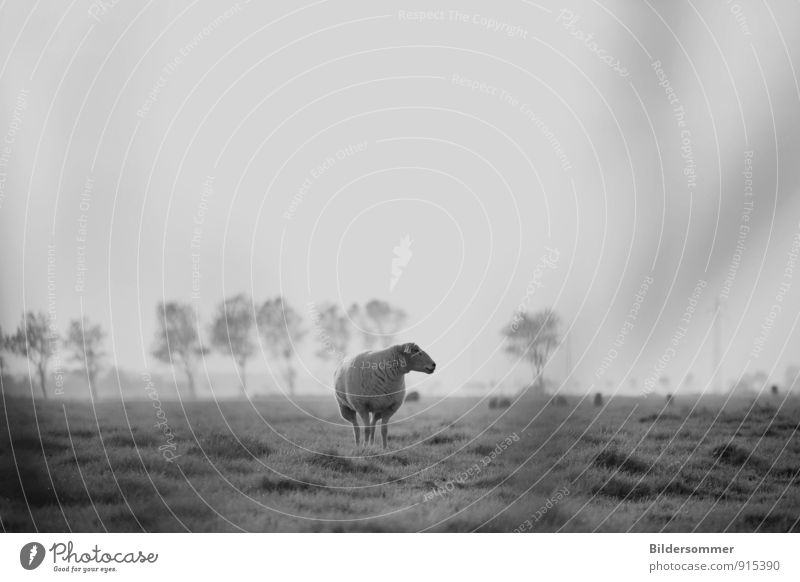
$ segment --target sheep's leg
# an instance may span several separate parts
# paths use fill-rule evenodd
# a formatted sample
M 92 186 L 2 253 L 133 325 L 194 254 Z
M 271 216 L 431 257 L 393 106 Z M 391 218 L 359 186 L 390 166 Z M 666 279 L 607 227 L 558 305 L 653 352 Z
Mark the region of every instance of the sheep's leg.
M 400 406 L 400 402 L 387 410 L 383 411 L 381 415 L 381 431 L 382 445 L 384 449 L 388 449 L 388 423 L 390 419 Z
M 352 423 L 353 427 L 355 443 L 356 447 L 358 447 L 360 443 L 360 430 L 357 418 L 355 411 L 345 406 L 340 405 L 340 412 L 343 418 L 348 421 Z
M 368 411 L 360 412 L 361 419 L 364 425 L 364 445 L 366 446 L 370 443 L 372 431 L 371 430 L 372 425 L 370 421 L 370 414 Z
M 381 436 L 383 450 L 388 448 L 388 421 L 390 416 L 384 414 L 381 418 Z
M 374 444 L 375 435 L 376 429 L 376 424 L 381 415 L 373 413 L 369 431 L 369 443 L 370 445 Z

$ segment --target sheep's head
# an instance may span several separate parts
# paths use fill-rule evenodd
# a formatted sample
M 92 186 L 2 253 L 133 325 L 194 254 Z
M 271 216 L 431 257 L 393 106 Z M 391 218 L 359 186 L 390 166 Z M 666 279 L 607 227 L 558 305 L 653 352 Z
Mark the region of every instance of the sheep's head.
M 432 374 L 436 368 L 436 364 L 431 357 L 414 343 L 406 343 L 400 345 L 401 358 L 404 358 L 408 366 L 408 371 L 414 371 L 423 372 L 428 374 Z

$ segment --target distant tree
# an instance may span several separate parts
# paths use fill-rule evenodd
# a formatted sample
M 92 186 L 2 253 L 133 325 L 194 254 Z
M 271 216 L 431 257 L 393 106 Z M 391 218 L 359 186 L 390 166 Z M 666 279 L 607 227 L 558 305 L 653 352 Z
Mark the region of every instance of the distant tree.
M 201 344 L 196 324 L 194 310 L 190 304 L 174 302 L 160 302 L 157 307 L 156 312 L 158 326 L 152 353 L 157 359 L 171 365 L 180 364 L 185 373 L 191 398 L 196 398 L 195 366 L 198 358 L 203 355 L 206 351 Z
M 267 349 L 274 359 L 282 361 L 284 369 L 283 375 L 291 395 L 294 395 L 295 387 L 296 371 L 294 365 L 294 357 L 297 344 L 301 341 L 307 332 L 302 327 L 302 317 L 286 302 L 280 296 L 274 299 L 265 301 L 260 308 L 257 315 L 258 331 L 264 340 Z
M 317 330 L 316 337 L 321 346 L 315 354 L 323 360 L 340 360 L 346 355 L 351 335 L 350 323 L 347 314 L 343 312 L 337 304 L 327 303 L 322 305 L 312 313 L 313 319 L 312 324 Z
M 534 314 L 524 313 L 517 313 L 513 320 L 502 331 L 507 340 L 505 350 L 516 357 L 528 360 L 532 367 L 535 389 L 538 394 L 544 394 L 544 380 L 542 372 L 551 351 L 559 342 L 559 333 L 558 329 L 560 320 L 557 314 L 551 308 L 547 308 Z
M 773 384 L 771 387 L 771 392 L 773 396 L 778 396 L 779 391 L 779 387 L 777 385 Z
M 246 370 L 247 362 L 254 352 L 256 348 L 253 337 L 253 329 L 255 325 L 254 308 L 252 300 L 243 293 L 224 300 L 220 303 L 210 329 L 211 343 L 221 354 L 232 357 L 238 369 L 243 396 L 247 396 Z
M 100 368 L 101 362 L 105 354 L 102 350 L 102 344 L 106 335 L 102 328 L 99 324 L 92 325 L 85 317 L 83 320 L 74 320 L 70 322 L 65 340 L 65 346 L 71 353 L 73 361 L 83 366 L 86 372 L 93 399 L 97 399 L 97 395 L 95 379 Z
M 348 313 L 362 331 L 365 346 L 368 350 L 377 347 L 386 347 L 392 344 L 397 333 L 405 322 L 407 315 L 402 309 L 393 307 L 386 301 L 374 299 L 366 304 L 363 310 L 359 309 L 356 305 L 352 306 Z
M 598 392 L 597 392 L 594 397 L 594 407 L 598 407 L 603 405 L 603 397 L 602 393 Z
M 10 340 L 11 351 L 20 356 L 27 358 L 36 369 L 39 381 L 39 385 L 44 398 L 47 399 L 47 372 L 50 361 L 55 354 L 58 343 L 58 334 L 50 329 L 50 317 L 44 313 L 27 312 L 23 317 L 22 322 Z
M 0 325 L 0 379 L 4 378 L 5 370 L 5 354 L 11 351 L 11 341 L 9 337 L 4 333 L 2 328 Z

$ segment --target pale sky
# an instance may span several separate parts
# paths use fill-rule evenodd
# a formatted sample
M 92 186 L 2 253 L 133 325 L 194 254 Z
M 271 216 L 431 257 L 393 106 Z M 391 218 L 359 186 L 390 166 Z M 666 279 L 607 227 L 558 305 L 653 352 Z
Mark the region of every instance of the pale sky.
M 47 310 L 52 297 L 61 329 L 82 311 L 109 330 L 115 364 L 130 370 L 166 369 L 149 355 L 155 329 L 155 304 L 162 299 L 191 301 L 201 313 L 204 330 L 220 298 L 246 291 L 259 301 L 281 294 L 309 320 L 308 303 L 387 300 L 410 314 L 398 341 L 416 341 L 438 361 L 437 373 L 412 382 L 454 394 L 469 378 L 519 387 L 530 371 L 502 353 L 500 330 L 522 301 L 532 312 L 551 305 L 570 329 L 572 390 L 636 393 L 667 352 L 671 353 L 661 374 L 675 381 L 692 371 L 695 391 L 711 382 L 714 303 L 732 266 L 744 219 L 748 227 L 729 291 L 722 326 L 724 382 L 760 368 L 782 383 L 786 365 L 800 361 L 797 327 L 800 282 L 788 254 L 800 229 L 798 154 L 800 91 L 794 67 L 800 57 L 799 7 L 782 3 L 572 3 L 567 14 L 561 4 L 441 2 L 422 20 L 415 7 L 386 2 L 236 3 L 187 2 L 92 4 L 37 8 L 17 0 L 3 4 L 0 21 L 0 238 L 0 326 L 15 328 L 23 309 Z M 317 389 L 329 379 L 312 354 L 316 347 L 310 337 L 300 352 L 306 389 Z M 407 235 L 412 239 L 409 262 L 391 290 L 393 248 Z M 653 277 L 635 322 L 615 346 L 642 282 Z M 555 355 L 546 375 L 563 382 L 567 368 L 563 347 Z M 680 322 L 699 280 L 706 283 L 687 322 Z M 53 246 L 55 288 L 48 296 L 48 247 Z M 230 361 L 214 355 L 210 369 L 230 373 Z M 745 195 L 745 163 L 752 163 L 752 196 Z M 765 349 L 752 355 L 760 336 Z

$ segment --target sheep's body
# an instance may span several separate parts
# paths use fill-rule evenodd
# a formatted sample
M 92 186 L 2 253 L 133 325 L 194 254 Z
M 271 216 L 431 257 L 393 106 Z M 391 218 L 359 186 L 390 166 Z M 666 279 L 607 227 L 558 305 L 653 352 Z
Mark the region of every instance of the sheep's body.
M 373 442 L 376 421 L 381 420 L 382 446 L 387 447 L 388 420 L 401 406 L 405 397 L 405 374 L 411 371 L 423 371 L 431 374 L 435 368 L 435 364 L 426 353 L 421 350 L 414 344 L 400 344 L 381 350 L 364 352 L 342 361 L 334 374 L 335 393 L 342 417 L 353 424 L 355 440 L 358 446 L 360 439 L 360 432 L 356 415 L 360 416 L 365 426 L 365 443 Z
M 403 369 L 407 367 L 407 362 L 401 354 L 397 354 L 396 346 L 382 350 L 363 352 L 351 358 L 346 359 L 339 365 L 334 376 L 336 396 L 338 402 L 360 414 L 369 413 L 380 415 L 386 411 L 395 410 L 402 404 L 405 394 L 405 376 Z

